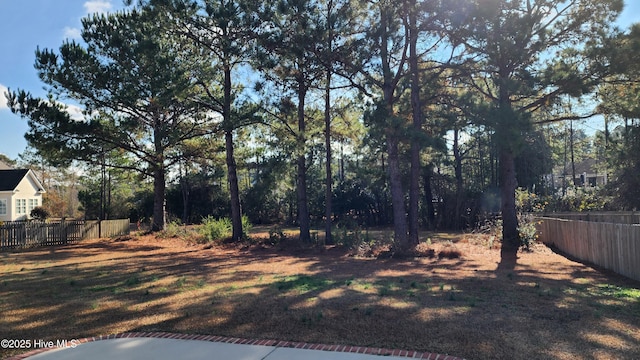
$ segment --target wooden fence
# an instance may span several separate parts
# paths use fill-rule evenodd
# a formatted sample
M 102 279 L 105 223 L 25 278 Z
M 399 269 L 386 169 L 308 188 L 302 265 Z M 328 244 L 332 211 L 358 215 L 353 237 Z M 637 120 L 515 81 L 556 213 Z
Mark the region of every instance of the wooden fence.
M 578 259 L 589 262 L 633 279 L 640 281 L 640 225 L 582 221 L 543 217 L 538 227 L 541 241 L 546 244 L 555 246 L 560 250 Z
M 85 221 L 85 238 L 87 239 L 111 237 L 124 235 L 129 234 L 130 230 L 130 223 L 129 219 L 121 219 L 117 220 L 105 220 L 101 221 L 95 220 L 89 220 Z
M 547 213 L 543 214 L 544 217 L 557 218 L 562 219 L 595 222 L 601 222 L 621 224 L 640 224 L 640 212 L 564 212 L 562 213 Z
M 96 238 L 117 236 L 129 234 L 129 219 L 120 219 L 118 220 L 88 221 L 80 220 L 74 220 L 54 222 L 24 221 L 10 222 L 6 222 L 0 225 L 0 249 L 40 246 L 60 245 L 79 242 L 80 240 Z

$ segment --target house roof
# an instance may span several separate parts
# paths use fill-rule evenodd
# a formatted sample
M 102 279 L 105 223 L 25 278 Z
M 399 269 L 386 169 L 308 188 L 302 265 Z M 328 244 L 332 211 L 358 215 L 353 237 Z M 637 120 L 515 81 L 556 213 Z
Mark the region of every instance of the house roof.
M 582 161 L 583 162 L 576 163 L 576 173 L 579 174 L 585 173 L 592 174 L 597 173 L 596 168 L 598 164 L 598 160 L 589 158 Z
M 13 169 L 9 170 L 0 170 L 0 191 L 11 191 L 15 190 L 19 183 L 30 173 L 30 169 Z M 39 188 L 42 189 L 42 186 L 35 176 L 36 175 L 31 175 Z
M 581 174 L 586 173 L 590 175 L 600 173 L 597 169 L 601 162 L 598 162 L 598 160 L 590 158 L 585 159 L 585 160 L 575 163 L 575 172 L 576 176 L 583 175 Z M 569 161 L 565 167 L 559 166 L 554 169 L 554 173 L 558 176 L 562 176 L 563 172 L 566 171 L 566 175 L 571 175 L 572 171 L 572 165 Z

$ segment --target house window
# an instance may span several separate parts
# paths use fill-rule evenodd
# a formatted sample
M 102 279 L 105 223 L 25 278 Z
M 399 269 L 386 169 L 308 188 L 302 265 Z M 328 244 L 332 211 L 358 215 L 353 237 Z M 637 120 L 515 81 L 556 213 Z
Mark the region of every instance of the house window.
M 16 199 L 16 214 L 21 215 L 27 214 L 26 213 L 26 199 Z
M 30 213 L 34 208 L 38 207 L 38 200 L 37 198 L 35 199 L 29 199 L 28 202 L 28 207 L 27 211 Z
M 0 199 L 0 215 L 6 215 L 7 213 L 7 200 L 5 199 Z

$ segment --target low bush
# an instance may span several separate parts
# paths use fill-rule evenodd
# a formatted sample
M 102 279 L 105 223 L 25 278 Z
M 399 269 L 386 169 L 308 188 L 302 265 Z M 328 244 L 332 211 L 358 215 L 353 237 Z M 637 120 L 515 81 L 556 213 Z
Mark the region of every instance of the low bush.
M 539 236 L 536 225 L 540 222 L 531 214 L 522 214 L 518 216 L 518 222 L 519 224 L 518 229 L 522 248 L 523 246 L 525 250 L 530 250 L 531 246 L 536 242 Z
M 201 232 L 207 241 L 219 241 L 223 240 L 232 236 L 232 223 L 229 218 L 225 218 L 217 219 L 212 216 L 208 216 L 205 218 L 203 218 L 202 223 Z
M 268 243 L 269 245 L 274 246 L 278 245 L 283 242 L 284 242 L 288 239 L 286 234 L 284 232 L 280 227 L 275 227 L 269 231 L 269 236 Z
M 170 222 L 166 224 L 165 229 L 159 233 L 159 237 L 164 238 L 170 238 L 187 237 L 190 235 L 187 229 L 179 220 L 175 220 Z
M 539 236 L 536 226 L 539 222 L 532 213 L 518 213 L 518 229 L 520 240 L 520 246 L 526 250 L 530 250 L 531 246 L 536 242 Z M 479 233 L 488 235 L 487 247 L 492 248 L 495 239 L 502 239 L 503 226 L 502 219 L 496 218 L 497 219 L 487 220 L 480 226 L 478 226 L 477 231 Z
M 242 215 L 241 219 L 242 221 L 243 238 L 248 238 L 251 231 L 253 227 L 253 225 L 247 215 Z
M 35 219 L 36 220 L 41 220 L 43 221 L 50 217 L 50 214 L 48 210 L 42 207 L 35 207 L 30 213 L 31 218 Z
M 201 233 L 207 241 L 220 241 L 231 237 L 233 233 L 232 221 L 228 217 L 217 219 L 211 216 L 202 219 Z M 242 222 L 243 236 L 245 239 L 249 237 L 249 234 L 253 226 L 249 219 L 246 215 L 242 215 Z

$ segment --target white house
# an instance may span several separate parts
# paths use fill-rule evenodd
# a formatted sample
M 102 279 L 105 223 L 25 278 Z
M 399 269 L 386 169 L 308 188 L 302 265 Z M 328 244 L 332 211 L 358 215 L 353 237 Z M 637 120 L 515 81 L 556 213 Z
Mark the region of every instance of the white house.
M 0 170 L 0 221 L 8 221 L 25 220 L 29 218 L 29 215 L 34 208 L 42 205 L 42 195 L 45 191 L 42 185 L 33 172 L 27 169 L 12 169 L 8 170 Z

